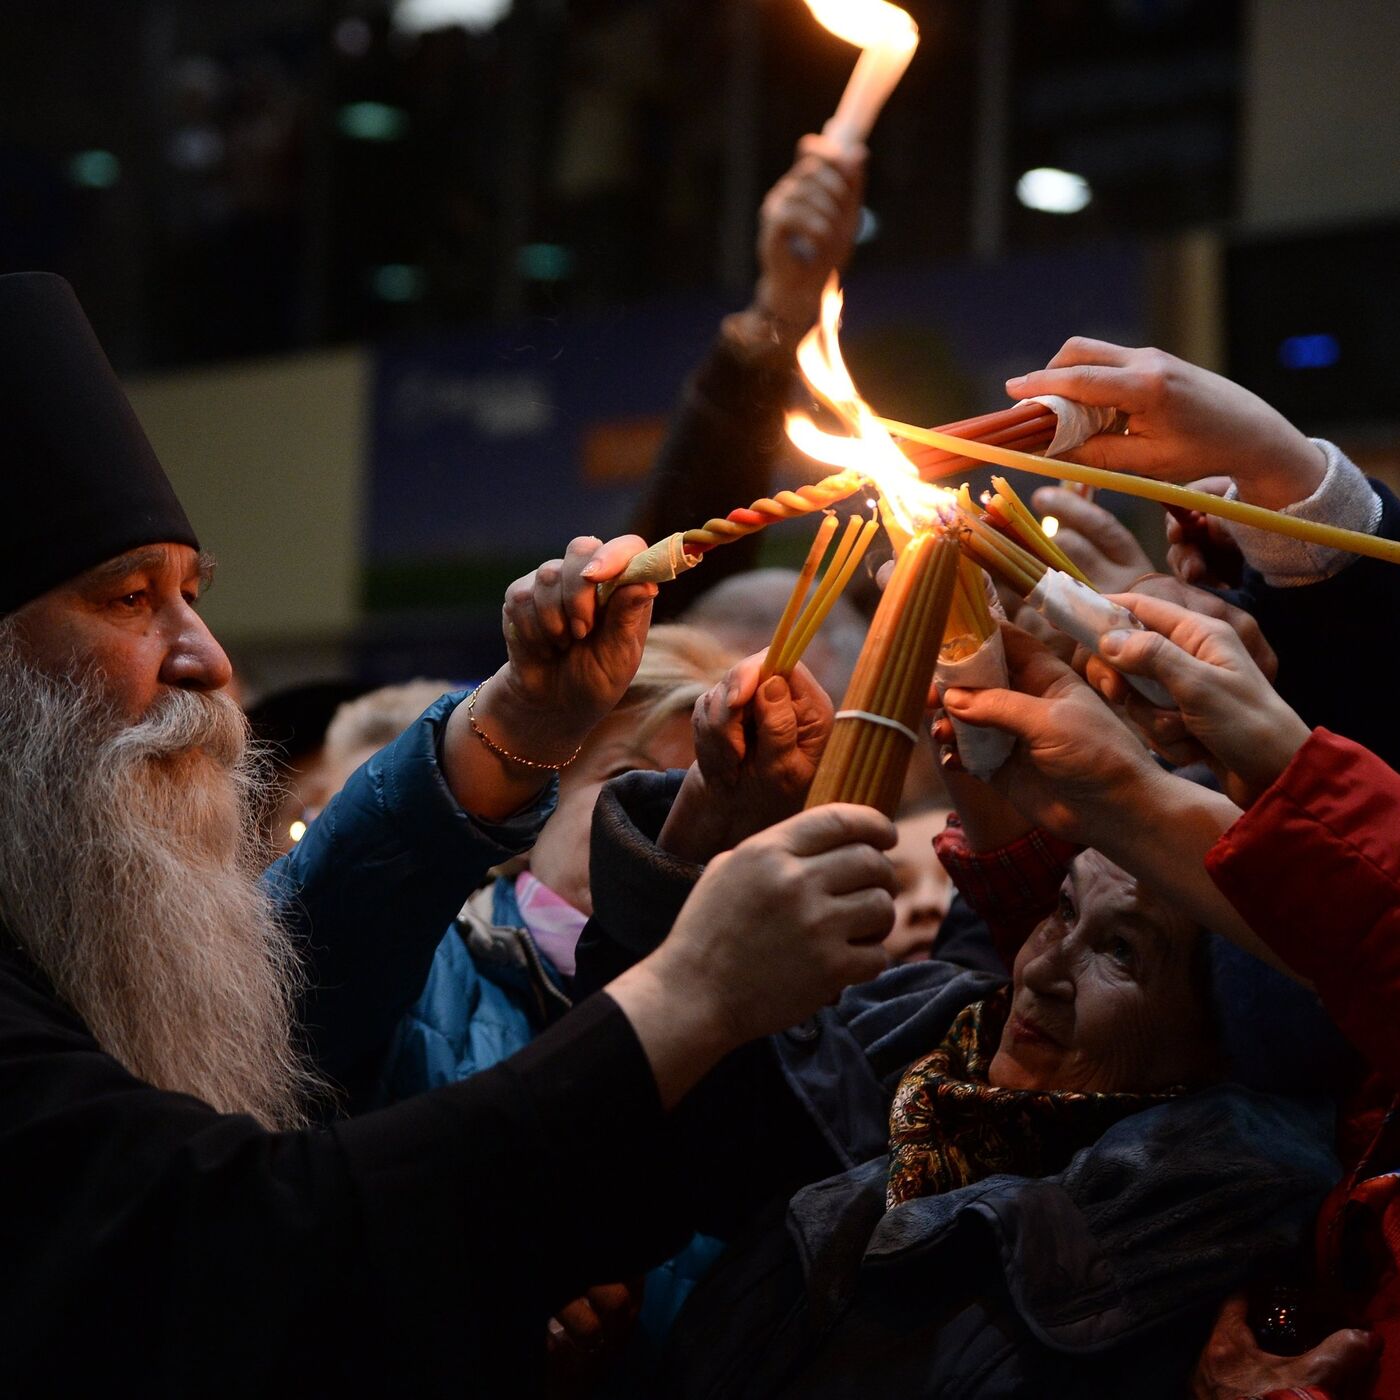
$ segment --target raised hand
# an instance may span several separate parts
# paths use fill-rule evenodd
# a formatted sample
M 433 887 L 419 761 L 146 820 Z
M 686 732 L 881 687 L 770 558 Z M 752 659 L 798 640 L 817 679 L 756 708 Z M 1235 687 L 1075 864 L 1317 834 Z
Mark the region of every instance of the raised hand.
M 660 834 L 659 845 L 673 854 L 698 863 L 800 810 L 831 731 L 834 711 L 830 699 L 805 666 L 799 664 L 789 679 L 773 675 L 760 685 L 760 669 L 766 653 L 758 653 L 743 660 L 695 704 L 693 727 L 697 755 Z
M 822 288 L 831 270 L 841 271 L 850 258 L 859 224 L 867 152 L 864 147 L 848 148 L 823 136 L 807 135 L 798 144 L 796 162 L 768 193 L 761 207 L 757 252 L 760 269 L 751 314 L 767 322 L 780 340 L 793 345 L 817 320 Z
M 1101 433 L 1073 451 L 1073 459 L 1089 465 L 1181 483 L 1213 474 L 1235 478 L 1243 499 L 1278 509 L 1309 496 L 1326 474 L 1327 461 L 1320 449 L 1264 401 L 1233 382 L 1154 348 L 1132 349 L 1078 336 L 1067 341 L 1045 369 L 1007 381 L 1006 390 L 1014 399 L 1053 393 L 1087 404 L 1113 408 L 1125 417 L 1128 433 Z
M 1185 512 L 1168 511 L 1166 516 L 1167 560 L 1173 574 L 1187 584 L 1202 588 L 1224 588 L 1237 586 L 1241 579 L 1244 562 L 1242 553 L 1223 521 L 1196 511 Z M 1189 483 L 1191 488 L 1224 497 L 1231 485 L 1230 478 L 1215 476 Z
M 449 720 L 444 754 L 446 775 L 456 797 L 470 812 L 497 820 L 521 808 L 543 785 L 552 769 L 565 765 L 622 696 L 636 672 L 646 638 L 656 584 L 634 584 L 617 589 L 604 606 L 597 602 L 596 585 L 618 576 L 630 558 L 646 545 L 638 536 L 624 536 L 602 543 L 592 536 L 573 539 L 562 559 L 550 560 L 509 587 L 502 612 L 508 662 L 481 686 L 470 707 L 461 705 Z

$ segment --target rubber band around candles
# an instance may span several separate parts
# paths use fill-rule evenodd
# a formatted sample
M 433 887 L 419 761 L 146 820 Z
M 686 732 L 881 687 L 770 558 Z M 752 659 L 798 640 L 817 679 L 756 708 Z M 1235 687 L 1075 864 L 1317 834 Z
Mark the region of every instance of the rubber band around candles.
M 897 731 L 917 746 L 920 736 L 902 723 L 889 717 L 863 710 L 854 709 L 835 712 L 834 720 L 851 719 L 858 719 Z

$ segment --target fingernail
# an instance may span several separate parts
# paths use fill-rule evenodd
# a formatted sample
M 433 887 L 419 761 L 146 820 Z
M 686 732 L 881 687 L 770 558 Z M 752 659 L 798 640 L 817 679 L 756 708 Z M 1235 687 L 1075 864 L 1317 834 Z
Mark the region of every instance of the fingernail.
M 782 699 L 787 692 L 787 684 L 781 676 L 773 676 L 763 685 L 763 695 L 766 701 L 776 702 Z
M 1099 642 L 1099 654 L 1110 658 L 1123 652 L 1132 634 L 1128 630 L 1116 629 L 1103 634 Z
M 600 571 L 600 565 L 598 561 L 593 561 L 586 565 L 581 572 L 581 576 L 588 579 L 595 578 Z
M 588 633 L 588 625 L 581 619 L 576 618 L 572 622 L 572 631 L 573 635 L 576 640 L 582 640 Z
M 725 696 L 725 701 L 728 708 L 732 710 L 737 705 L 739 697 L 739 689 L 735 686 L 731 686 L 726 689 Z
M 1026 376 L 1018 376 L 1009 379 L 1005 382 L 1005 386 L 1008 393 L 1014 394 L 1019 393 L 1021 389 L 1026 383 Z

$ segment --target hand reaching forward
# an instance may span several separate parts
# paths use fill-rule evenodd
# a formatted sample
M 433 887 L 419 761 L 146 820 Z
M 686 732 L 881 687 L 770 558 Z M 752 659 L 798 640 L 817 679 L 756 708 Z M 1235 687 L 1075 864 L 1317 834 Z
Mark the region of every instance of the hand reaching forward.
M 1135 791 L 1150 783 L 1157 771 L 1142 744 L 1073 670 L 1038 642 L 1012 625 L 1002 624 L 1012 689 L 947 689 L 942 697 L 946 712 L 969 724 L 998 726 L 1016 735 L 1020 741 L 990 785 L 1003 792 L 1028 821 L 1068 840 L 1095 845 L 1098 822 L 1120 820 L 1122 811 L 1131 808 Z
M 1181 483 L 1213 474 L 1235 478 L 1243 499 L 1276 509 L 1308 497 L 1326 474 L 1327 461 L 1320 449 L 1262 399 L 1229 380 L 1156 349 L 1132 349 L 1078 336 L 1067 341 L 1045 369 L 1007 381 L 1007 391 L 1014 399 L 1053 393 L 1090 405 L 1113 408 L 1126 417 L 1128 433 L 1100 433 L 1073 451 L 1073 459 L 1088 465 Z
M 1232 785 L 1231 796 L 1244 807 L 1274 781 L 1310 735 L 1309 727 L 1273 689 L 1230 624 L 1144 594 L 1129 593 L 1114 599 L 1130 608 L 1151 631 L 1108 633 L 1100 646 L 1105 659 L 1125 673 L 1152 677 L 1165 687 L 1179 706 L 1179 712 L 1158 711 L 1134 692 L 1128 694 L 1125 706 L 1130 717 L 1157 744 L 1156 733 L 1169 722 L 1171 738 L 1183 727 L 1238 783 Z
M 1375 1357 L 1379 1345 L 1372 1334 L 1356 1329 L 1344 1329 L 1333 1333 L 1309 1351 L 1293 1357 L 1270 1354 L 1260 1349 L 1248 1324 L 1245 1296 L 1237 1293 L 1224 1304 L 1192 1378 L 1191 1400 L 1235 1400 L 1275 1393 L 1290 1394 L 1307 1387 L 1318 1387 L 1331 1396 L 1340 1396 L 1361 1377 Z
M 896 877 L 887 855 L 898 839 L 893 823 L 872 808 L 833 803 L 798 814 L 714 858 L 688 898 L 670 934 L 661 947 L 606 988 L 628 1016 L 649 1057 L 663 1103 L 671 1106 L 724 1055 L 746 1042 L 798 1023 L 837 997 L 845 986 L 877 976 L 888 964 L 880 944 L 893 926 Z

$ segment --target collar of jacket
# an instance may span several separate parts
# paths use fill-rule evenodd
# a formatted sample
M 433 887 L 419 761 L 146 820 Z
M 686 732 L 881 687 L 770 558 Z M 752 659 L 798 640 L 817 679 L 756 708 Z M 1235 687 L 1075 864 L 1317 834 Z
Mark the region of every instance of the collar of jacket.
M 595 918 L 605 927 L 610 938 L 637 956 L 645 956 L 664 940 L 704 867 L 672 856 L 658 848 L 655 842 L 685 775 L 682 769 L 663 773 L 636 770 L 605 784 L 596 804 L 592 828 L 590 879 Z

